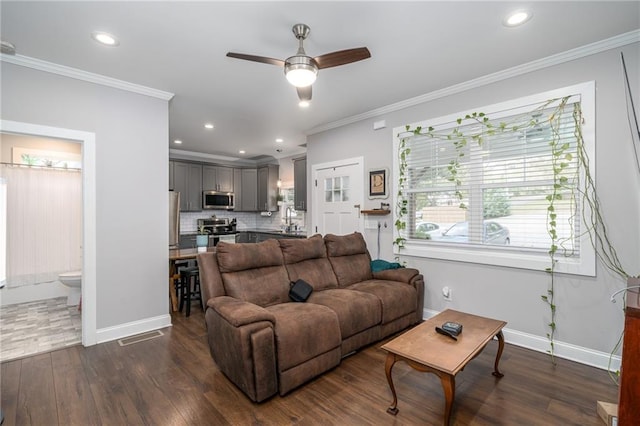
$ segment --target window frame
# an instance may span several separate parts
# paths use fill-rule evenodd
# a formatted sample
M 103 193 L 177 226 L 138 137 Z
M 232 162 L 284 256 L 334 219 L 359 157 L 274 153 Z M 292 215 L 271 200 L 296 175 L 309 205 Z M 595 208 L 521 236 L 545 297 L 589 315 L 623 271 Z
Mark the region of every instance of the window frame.
M 520 248 L 499 246 L 443 243 L 433 240 L 421 240 L 406 238 L 403 248 L 394 244 L 394 254 L 444 260 L 465 262 L 542 271 L 550 267 L 550 256 L 546 250 L 529 250 Z M 595 81 L 591 81 L 514 99 L 469 110 L 409 124 L 409 128 L 413 129 L 419 126 L 426 128 L 430 126 L 438 129 L 438 126 L 454 122 L 460 117 L 482 111 L 487 116 L 493 119 L 508 115 L 515 115 L 526 110 L 532 105 L 539 104 L 551 99 L 574 95 L 579 96 L 583 120 L 581 128 L 585 153 L 589 158 L 589 173 L 595 177 Z M 595 276 L 596 254 L 588 232 L 589 226 L 585 221 L 591 214 L 589 207 L 582 202 L 583 194 L 577 194 L 581 208 L 579 229 L 583 230 L 577 237 L 580 254 L 576 257 L 566 257 L 557 251 L 555 272 L 586 276 Z M 398 183 L 400 163 L 398 152 L 402 134 L 406 132 L 407 126 L 393 128 L 393 174 L 392 185 L 395 202 L 398 203 L 399 191 Z M 394 226 L 393 241 L 402 236 Z M 580 182 L 584 182 L 584 172 L 580 164 Z M 399 218 L 396 210 L 393 214 L 394 222 Z

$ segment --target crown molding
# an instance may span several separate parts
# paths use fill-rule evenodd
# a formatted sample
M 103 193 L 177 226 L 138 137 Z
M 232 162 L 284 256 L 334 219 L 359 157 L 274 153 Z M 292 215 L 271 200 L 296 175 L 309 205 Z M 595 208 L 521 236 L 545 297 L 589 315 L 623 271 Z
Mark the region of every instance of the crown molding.
M 330 130 L 367 119 L 376 118 L 382 115 L 390 113 L 438 99 L 511 78 L 552 66 L 564 63 L 627 45 L 640 42 L 640 29 L 626 33 L 537 60 L 523 64 L 438 90 L 362 113 L 318 126 L 307 131 L 305 135 L 311 135 Z
M 38 59 L 21 55 L 14 55 L 0 54 L 0 61 L 10 63 L 16 65 L 51 73 L 71 78 L 127 91 L 168 101 L 172 99 L 175 94 L 163 91 L 117 79 L 50 62 L 45 61 Z
M 220 155 L 204 153 L 195 151 L 191 151 L 169 148 L 170 158 L 181 158 L 179 159 L 195 158 L 213 160 L 226 161 L 230 162 L 241 161 L 246 161 L 248 160 L 236 157 Z

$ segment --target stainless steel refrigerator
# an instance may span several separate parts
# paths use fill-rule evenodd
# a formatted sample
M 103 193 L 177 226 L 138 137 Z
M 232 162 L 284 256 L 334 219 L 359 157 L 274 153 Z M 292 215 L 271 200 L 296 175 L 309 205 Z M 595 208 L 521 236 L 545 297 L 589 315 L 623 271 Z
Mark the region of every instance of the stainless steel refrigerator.
M 180 193 L 173 191 L 169 191 L 169 248 L 171 249 L 178 248 L 179 244 L 180 228 Z

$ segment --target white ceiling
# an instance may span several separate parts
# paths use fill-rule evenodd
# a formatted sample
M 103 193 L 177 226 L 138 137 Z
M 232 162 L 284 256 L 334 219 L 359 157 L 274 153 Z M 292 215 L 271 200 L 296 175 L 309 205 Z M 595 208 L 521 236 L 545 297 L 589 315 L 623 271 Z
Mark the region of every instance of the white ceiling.
M 13 2 L 1 1 L 1 39 L 14 43 L 18 54 L 64 65 L 176 94 L 169 106 L 170 133 L 167 147 L 207 154 L 249 158 L 265 155 L 280 157 L 301 153 L 308 132 L 329 123 L 551 55 L 640 28 L 640 2 L 477 2 L 164 2 Z M 225 54 L 230 51 L 284 59 L 294 54 L 298 46 L 290 27 L 299 22 L 309 25 L 312 31 L 304 46 L 310 57 L 353 47 L 368 46 L 372 58 L 340 67 L 321 70 L 313 89 L 313 100 L 309 109 L 299 109 L 295 88 L 287 83 L 281 67 L 226 58 Z M 507 28 L 501 24 L 506 13 L 526 6 L 534 17 L 520 28 Z M 101 47 L 89 37 L 93 30 L 107 31 L 119 37 L 119 47 Z M 204 122 L 213 122 L 215 130 L 204 130 Z M 183 140 L 182 146 L 173 145 L 174 138 Z M 284 143 L 276 144 L 275 138 L 284 138 Z

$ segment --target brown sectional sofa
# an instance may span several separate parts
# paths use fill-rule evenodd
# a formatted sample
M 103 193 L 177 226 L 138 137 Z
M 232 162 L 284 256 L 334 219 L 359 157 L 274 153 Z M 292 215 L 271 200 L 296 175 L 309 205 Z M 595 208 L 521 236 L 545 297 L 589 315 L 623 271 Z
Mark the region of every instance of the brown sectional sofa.
M 253 401 L 260 402 L 279 392 L 283 395 L 311 379 L 337 366 L 344 355 L 422 321 L 424 286 L 423 276 L 416 269 L 404 268 L 371 273 L 371 259 L 362 235 L 355 233 L 346 236 L 328 235 L 315 235 L 307 239 L 268 240 L 260 243 L 238 244 L 218 243 L 215 253 L 198 254 L 202 295 L 206 305 L 206 321 L 211 354 L 221 371 Z M 291 302 L 288 296 L 290 282 L 302 278 L 315 289 L 306 303 Z

